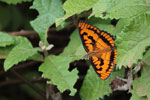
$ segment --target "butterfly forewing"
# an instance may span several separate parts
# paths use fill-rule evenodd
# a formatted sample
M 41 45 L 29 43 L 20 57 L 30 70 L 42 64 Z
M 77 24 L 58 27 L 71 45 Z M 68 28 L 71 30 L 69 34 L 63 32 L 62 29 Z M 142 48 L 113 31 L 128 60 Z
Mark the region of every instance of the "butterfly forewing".
M 88 54 L 89 58 L 90 58 L 90 62 L 92 65 L 95 71 L 99 76 L 102 80 L 103 80 L 107 79 L 110 75 L 112 71 L 116 65 L 116 60 L 117 52 L 116 47 L 114 41 L 114 39 L 112 35 L 104 31 L 101 31 L 96 27 L 84 22 L 79 22 L 78 24 L 79 32 L 82 42 L 83 46 Z

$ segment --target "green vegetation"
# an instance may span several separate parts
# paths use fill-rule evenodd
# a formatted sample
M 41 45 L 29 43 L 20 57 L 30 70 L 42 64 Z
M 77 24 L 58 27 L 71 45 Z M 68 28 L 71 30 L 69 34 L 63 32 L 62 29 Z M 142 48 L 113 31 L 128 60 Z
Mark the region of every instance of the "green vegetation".
M 15 67 L 18 63 L 22 63 L 29 60 L 40 61 L 41 63 L 38 68 L 38 73 L 43 72 L 40 76 L 46 79 L 48 84 L 52 84 L 57 86 L 58 90 L 62 93 L 67 90 L 70 90 L 70 96 L 74 96 L 78 92 L 80 96 L 81 100 L 94 100 L 105 97 L 103 95 L 109 95 L 112 91 L 110 85 L 109 85 L 116 76 L 123 78 L 126 76 L 128 79 L 129 75 L 125 71 L 126 67 L 133 71 L 130 76 L 134 77 L 132 84 L 133 88 L 128 92 L 132 94 L 130 100 L 150 100 L 150 59 L 150 48 L 149 50 L 150 42 L 150 0 L 64 0 L 66 1 L 57 0 L 0 0 L 0 3 L 4 3 L 7 7 L 0 5 L 0 25 L 0 59 L 4 59 L 3 63 L 3 67 L 6 72 Z M 117 65 L 109 79 L 105 80 L 105 81 L 98 78 L 91 65 L 84 79 L 83 78 L 83 83 L 79 91 L 74 87 L 79 77 L 77 68 L 75 68 L 70 71 L 68 70 L 71 62 L 83 59 L 88 60 L 78 55 L 85 55 L 85 52 L 81 42 L 80 37 L 78 33 L 77 28 L 71 33 L 69 43 L 59 55 L 48 54 L 47 48 L 53 43 L 48 42 L 48 33 L 51 26 L 57 30 L 63 30 L 72 25 L 77 23 L 74 22 L 83 18 L 87 22 L 97 27 L 110 33 L 116 37 L 115 43 L 116 43 L 118 53 L 117 58 Z M 26 37 L 20 36 L 16 36 L 8 35 L 9 32 L 18 31 L 18 29 L 28 30 L 28 29 L 36 31 L 40 39 L 40 40 L 46 48 L 44 49 L 37 46 L 32 46 L 32 43 Z M 14 7 L 28 2 L 29 3 L 33 2 L 33 6 L 30 6 L 28 10 L 36 10 L 38 14 L 35 19 L 31 18 L 31 19 L 26 16 L 22 15 L 24 13 Z M 138 67 L 140 62 L 141 64 L 139 70 L 134 70 Z M 13 12 L 11 16 L 8 15 L 11 11 Z M 141 75 L 137 75 L 139 71 Z M 27 92 L 31 90 L 26 89 Z M 21 29 L 19 25 L 22 25 Z M 23 21 L 20 19 L 24 19 Z M 32 75 L 28 76 L 31 77 Z

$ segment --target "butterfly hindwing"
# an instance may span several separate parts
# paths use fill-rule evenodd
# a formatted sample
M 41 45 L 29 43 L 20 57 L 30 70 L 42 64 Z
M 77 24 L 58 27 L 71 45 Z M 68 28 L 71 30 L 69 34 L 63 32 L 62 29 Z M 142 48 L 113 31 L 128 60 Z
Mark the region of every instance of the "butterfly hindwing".
M 106 80 L 111 74 L 111 73 L 116 65 L 116 55 L 117 51 L 115 50 L 111 50 L 113 51 L 107 52 L 102 54 L 101 57 L 97 57 L 97 56 L 90 57 L 90 62 L 92 65 L 95 71 L 101 79 Z

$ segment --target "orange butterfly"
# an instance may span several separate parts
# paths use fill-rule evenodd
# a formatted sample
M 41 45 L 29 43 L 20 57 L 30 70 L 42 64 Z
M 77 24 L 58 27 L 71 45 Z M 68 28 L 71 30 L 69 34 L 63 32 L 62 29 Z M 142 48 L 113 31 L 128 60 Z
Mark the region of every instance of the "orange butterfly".
M 102 80 L 106 80 L 110 75 L 116 65 L 117 50 L 114 41 L 115 40 L 114 37 L 112 35 L 104 31 L 100 30 L 96 27 L 84 22 L 80 21 L 78 24 L 79 31 L 82 42 L 83 45 L 85 49 L 88 54 L 90 61 L 95 71 Z

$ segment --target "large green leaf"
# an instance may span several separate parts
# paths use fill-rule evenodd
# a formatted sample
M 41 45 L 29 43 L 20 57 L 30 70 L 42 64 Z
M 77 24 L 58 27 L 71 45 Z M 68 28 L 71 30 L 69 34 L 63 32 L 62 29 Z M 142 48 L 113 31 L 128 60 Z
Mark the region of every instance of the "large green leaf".
M 105 81 L 100 79 L 96 74 L 96 73 L 92 67 L 91 65 L 90 68 L 88 71 L 83 83 L 80 91 L 80 95 L 82 99 L 83 100 L 97 100 L 99 98 L 103 98 L 104 95 L 109 95 L 107 94 L 111 93 L 111 89 L 109 85 L 114 78 L 114 77 L 118 76 L 123 77 L 124 73 L 124 70 L 123 70 L 112 72 L 112 75 L 106 80 Z
M 143 100 L 143 98 L 149 98 L 146 100 L 150 100 L 150 83 L 149 85 L 150 81 L 149 79 L 150 77 L 150 66 L 144 66 L 143 70 L 144 69 L 143 71 L 142 69 L 142 72 L 141 77 L 138 78 L 133 81 L 133 90 L 131 90 L 132 96 L 130 100 Z
M 69 64 L 72 60 L 72 58 L 71 57 L 59 56 L 49 56 L 51 57 L 47 57 L 44 62 L 39 68 L 40 69 L 38 70 L 43 72 L 42 77 L 50 79 L 51 80 L 47 82 L 58 86 L 56 87 L 62 92 L 63 92 L 67 89 L 68 89 L 72 92 L 71 93 L 70 95 L 74 95 L 76 92 L 76 91 L 73 87 L 78 77 L 77 74 L 78 73 L 76 69 L 74 69 L 74 70 L 70 72 L 68 71 L 69 65 Z
M 19 3 L 33 1 L 31 0 L 0 0 L 1 1 L 5 2 L 9 4 L 15 4 Z
M 62 4 L 61 0 L 34 0 L 33 4 L 34 5 L 30 8 L 37 9 L 38 13 L 39 11 L 39 16 L 33 21 L 31 21 L 31 24 L 34 29 L 39 35 L 41 39 L 43 42 L 43 43 L 47 44 L 47 31 L 49 27 L 53 24 L 54 24 L 55 20 L 58 18 L 62 17 L 64 14 L 64 12 L 62 8 Z
M 12 37 L 6 33 L 0 32 L 0 47 L 5 47 L 9 45 L 14 44 L 15 40 L 12 38 L 14 37 Z
M 149 34 L 150 28 L 149 24 L 150 22 L 150 15 L 146 14 L 143 14 L 139 16 L 133 18 L 128 25 L 124 25 L 127 26 L 123 28 L 121 32 L 122 33 L 117 33 L 117 38 L 116 42 L 118 50 L 118 55 L 117 60 L 118 66 L 120 69 L 122 65 L 131 67 L 133 63 L 135 63 L 139 60 L 137 59 L 142 59 L 143 55 L 143 51 L 144 52 L 146 47 L 150 45 L 150 32 Z
M 66 12 L 65 17 L 64 15 L 64 19 L 65 19 L 75 14 L 78 14 L 82 12 L 90 9 L 94 6 L 97 1 L 98 3 L 98 0 L 68 0 L 64 3 L 63 7 Z
M 68 70 L 70 62 L 71 62 L 80 58 L 82 57 L 80 57 L 76 54 L 77 50 L 76 48 L 79 48 L 81 45 L 81 41 L 77 30 L 75 30 L 70 37 L 70 41 L 68 45 L 64 50 L 63 53 L 58 56 L 51 56 L 45 59 L 44 63 L 39 67 L 39 71 L 42 71 L 43 72 L 42 76 L 45 78 L 47 78 L 51 80 L 52 81 L 48 81 L 48 83 L 51 83 L 57 85 L 58 89 L 62 92 L 66 90 L 66 89 L 70 89 L 71 93 L 71 95 L 74 95 L 76 91 L 73 87 L 78 77 L 77 75 L 77 71 L 75 68 L 73 71 L 69 72 Z M 82 46 L 82 51 L 84 51 L 83 47 Z
M 75 14 L 78 14 L 84 11 L 86 11 L 90 9 L 94 6 L 97 1 L 98 3 L 98 0 L 68 0 L 63 4 L 63 8 L 66 12 L 65 16 L 57 20 L 57 23 L 58 25 L 63 21 L 69 17 Z
M 116 18 L 116 19 L 129 17 L 139 15 L 144 13 L 150 10 L 150 3 L 149 1 L 141 0 L 114 0 L 116 1 L 108 0 L 99 0 L 99 2 L 94 5 L 92 14 L 90 15 L 95 15 L 96 17 L 107 18 L 112 18 L 110 19 Z
M 34 56 L 32 55 L 36 54 L 38 49 L 37 48 L 33 48 L 30 42 L 26 38 L 22 37 L 15 37 L 16 41 L 16 46 L 11 50 L 6 58 L 6 60 L 4 62 L 4 70 L 6 71 L 12 67 L 14 65 L 19 63 L 19 62 L 27 60 L 28 58 Z

